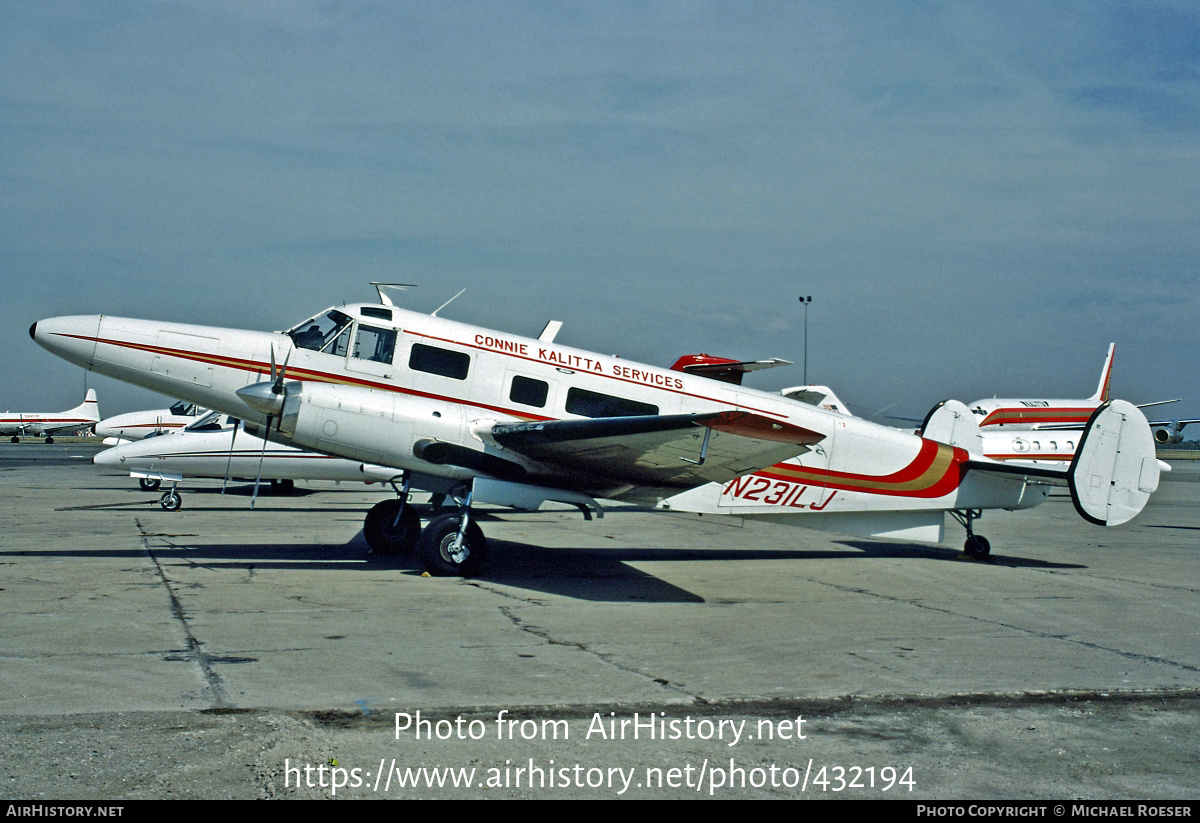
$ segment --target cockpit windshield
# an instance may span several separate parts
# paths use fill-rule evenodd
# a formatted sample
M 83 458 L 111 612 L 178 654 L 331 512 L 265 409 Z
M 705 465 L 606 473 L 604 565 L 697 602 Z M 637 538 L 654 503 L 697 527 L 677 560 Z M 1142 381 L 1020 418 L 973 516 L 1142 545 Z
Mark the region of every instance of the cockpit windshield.
M 169 407 L 172 415 L 181 416 L 194 416 L 198 413 L 195 404 L 179 401 Z
M 223 415 L 219 412 L 215 411 L 211 411 L 185 427 L 184 431 L 194 432 L 197 431 L 218 431 L 222 429 Z
M 333 354 L 345 354 L 345 343 L 335 344 L 343 330 L 348 329 L 353 319 L 344 313 L 334 309 L 300 324 L 288 332 L 296 347 L 317 351 L 326 351 Z

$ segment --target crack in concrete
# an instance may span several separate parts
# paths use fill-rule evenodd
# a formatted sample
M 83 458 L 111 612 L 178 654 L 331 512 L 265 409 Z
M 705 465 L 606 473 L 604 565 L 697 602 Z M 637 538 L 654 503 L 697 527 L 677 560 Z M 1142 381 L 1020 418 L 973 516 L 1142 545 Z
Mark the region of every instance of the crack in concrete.
M 932 606 L 915 601 L 883 594 L 865 589 L 853 587 L 807 578 L 808 582 L 832 588 L 838 591 L 858 594 L 905 605 L 933 612 L 1004 628 L 1035 638 L 1064 641 L 1084 648 L 1116 655 L 1129 660 L 1154 663 L 1175 667 L 1190 672 L 1200 672 L 1200 666 L 1193 665 L 1155 655 L 1127 651 L 1105 646 L 1068 635 L 1033 630 L 1025 627 L 958 612 L 945 608 Z
M 689 692 L 664 678 L 656 677 L 645 672 L 618 663 L 610 657 L 589 648 L 584 644 L 576 642 L 560 640 L 551 636 L 548 630 L 537 627 L 521 619 L 510 607 L 500 605 L 499 610 L 518 630 L 532 635 L 551 645 L 567 647 L 590 655 L 611 668 L 647 680 L 687 698 L 700 705 L 704 705 L 708 702 L 703 697 Z
M 229 704 L 224 693 L 221 677 L 214 670 L 209 659 L 202 649 L 202 643 L 197 639 L 192 631 L 174 587 L 154 552 L 149 542 L 150 535 L 145 529 L 139 519 L 135 517 L 135 523 L 139 531 L 141 543 L 157 572 L 159 578 L 168 594 L 172 613 L 183 629 L 188 651 L 194 658 L 213 696 L 215 708 L 228 708 Z

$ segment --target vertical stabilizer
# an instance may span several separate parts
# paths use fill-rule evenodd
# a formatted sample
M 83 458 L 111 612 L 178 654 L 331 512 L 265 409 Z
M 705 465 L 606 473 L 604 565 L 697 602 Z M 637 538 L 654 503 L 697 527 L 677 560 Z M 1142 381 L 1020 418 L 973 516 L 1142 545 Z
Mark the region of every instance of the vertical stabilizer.
M 83 403 L 75 409 L 71 410 L 68 414 L 75 413 L 94 422 L 99 422 L 100 418 L 96 393 L 94 389 L 88 389 Z
M 1110 389 L 1111 373 L 1115 349 L 1115 343 L 1110 343 L 1097 391 L 1095 395 L 1089 400 L 1098 403 L 1108 402 Z

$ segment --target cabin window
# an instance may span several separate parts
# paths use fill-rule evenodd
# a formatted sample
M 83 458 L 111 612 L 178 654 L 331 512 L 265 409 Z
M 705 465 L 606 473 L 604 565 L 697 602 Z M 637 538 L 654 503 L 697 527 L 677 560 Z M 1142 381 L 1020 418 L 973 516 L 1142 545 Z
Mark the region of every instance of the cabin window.
M 336 354 L 334 342 L 349 326 L 352 319 L 347 315 L 337 310 L 331 310 L 323 315 L 311 319 L 300 324 L 288 333 L 297 347 L 315 351 L 325 351 Z
M 592 418 L 657 415 L 659 410 L 657 406 L 577 388 L 569 388 L 565 408 L 568 413 Z
M 361 313 L 364 317 L 368 317 L 390 321 L 392 320 L 392 313 L 391 309 L 376 307 L 361 307 Z
M 359 325 L 353 351 L 353 357 L 363 360 L 391 364 L 395 347 L 396 331 L 363 325 Z
M 543 381 L 521 376 L 513 376 L 509 400 L 521 404 L 541 408 L 545 406 L 548 396 L 549 384 Z
M 465 353 L 448 350 L 423 344 L 413 344 L 408 365 L 413 370 L 435 374 L 461 380 L 465 380 L 468 374 L 470 363 L 470 356 Z

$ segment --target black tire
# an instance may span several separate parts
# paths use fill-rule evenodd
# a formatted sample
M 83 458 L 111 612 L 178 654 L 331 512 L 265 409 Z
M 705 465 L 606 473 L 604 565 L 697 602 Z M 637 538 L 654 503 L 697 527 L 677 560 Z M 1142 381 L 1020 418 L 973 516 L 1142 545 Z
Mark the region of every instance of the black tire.
M 272 492 L 279 495 L 290 495 L 294 493 L 294 480 L 290 479 L 283 479 L 281 480 L 271 480 Z
M 53 444 L 54 440 L 52 436 L 47 436 L 45 439 L 45 443 L 48 444 Z
M 170 490 L 162 495 L 159 502 L 161 507 L 166 511 L 178 511 L 181 507 L 181 497 L 175 490 Z
M 396 519 L 400 504 L 400 499 L 389 499 L 378 503 L 370 509 L 365 519 L 363 528 L 364 536 L 372 551 L 384 555 L 393 555 L 411 552 L 417 544 L 422 532 L 420 518 L 413 506 L 406 505 L 397 525 Z
M 968 537 L 964 545 L 964 552 L 969 556 L 976 559 L 987 559 L 990 555 L 990 542 L 985 538 L 978 535 L 973 535 Z
M 10 438 L 12 443 L 18 443 L 20 442 L 20 438 L 15 435 Z
M 161 479 L 140 478 L 139 481 L 140 488 L 145 491 L 153 491 L 158 489 L 161 485 Z
M 472 576 L 479 571 L 486 557 L 487 543 L 482 531 L 474 520 L 469 521 L 464 537 L 465 557 L 459 562 L 452 557 L 449 550 L 458 534 L 462 516 L 456 512 L 435 517 L 426 527 L 417 546 L 425 569 L 433 576 Z

